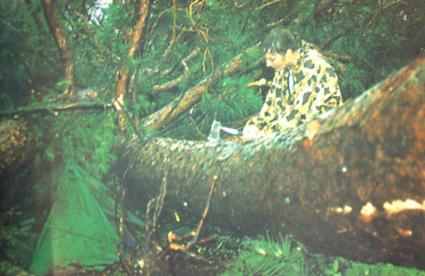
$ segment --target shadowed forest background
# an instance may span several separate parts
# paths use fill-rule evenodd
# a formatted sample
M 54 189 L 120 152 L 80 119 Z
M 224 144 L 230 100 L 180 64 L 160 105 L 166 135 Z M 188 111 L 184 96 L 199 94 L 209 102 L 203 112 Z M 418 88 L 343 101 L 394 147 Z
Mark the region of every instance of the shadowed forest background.
M 223 125 L 239 128 L 261 108 L 267 87 L 247 85 L 262 78 L 271 79 L 274 73 L 265 66 L 259 44 L 267 32 L 279 26 L 287 28 L 319 49 L 337 71 L 344 102 L 354 99 L 425 52 L 425 0 L 383 0 L 377 1 L 331 0 L 322 1 L 308 0 L 292 1 L 280 0 L 258 1 L 195 0 L 191 1 L 163 0 L 115 0 L 108 3 L 92 0 L 56 1 L 40 1 L 21 0 L 0 2 L 0 120 L 24 125 L 25 139 L 31 150 L 18 158 L 22 161 L 1 170 L 0 272 L 12 275 L 33 268 L 36 248 L 41 249 L 40 235 L 46 235 L 46 222 L 53 220 L 50 212 L 57 199 L 87 201 L 103 212 L 100 216 L 104 222 L 97 231 L 94 223 L 77 216 L 63 222 L 83 232 L 101 233 L 103 224 L 111 232 L 110 255 L 101 263 L 89 263 L 87 268 L 80 260 L 69 266 L 76 270 L 106 270 L 124 274 L 149 268 L 148 261 L 168 268 L 153 268 L 143 273 L 202 273 L 234 275 L 273 275 L 284 272 L 288 275 L 304 274 L 349 275 L 400 275 L 423 275 L 423 271 L 399 267 L 389 264 L 363 264 L 338 257 L 313 254 L 299 242 L 284 233 L 277 241 L 267 237 L 241 237 L 212 226 L 204 226 L 204 238 L 215 237 L 193 247 L 169 253 L 166 261 L 154 255 L 162 255 L 145 249 L 144 243 L 154 240 L 146 233 L 155 234 L 156 242 L 164 249 L 171 231 L 181 236 L 197 227 L 200 218 L 177 210 L 165 200 L 160 221 L 148 225 L 149 211 L 139 210 L 132 205 L 137 199 L 130 196 L 125 200 L 126 187 L 121 181 L 125 174 L 116 167 L 118 145 L 137 137 L 165 137 L 190 140 L 206 140 L 213 120 L 219 120 Z M 69 248 L 56 254 L 78 256 L 88 248 Z M 78 185 L 79 194 L 64 199 L 64 193 L 73 194 L 67 187 Z M 48 17 L 54 15 L 57 26 L 49 26 Z M 58 39 L 58 28 L 66 41 Z M 53 265 L 47 263 L 43 268 L 51 270 Z M 147 264 L 139 264 L 142 258 Z

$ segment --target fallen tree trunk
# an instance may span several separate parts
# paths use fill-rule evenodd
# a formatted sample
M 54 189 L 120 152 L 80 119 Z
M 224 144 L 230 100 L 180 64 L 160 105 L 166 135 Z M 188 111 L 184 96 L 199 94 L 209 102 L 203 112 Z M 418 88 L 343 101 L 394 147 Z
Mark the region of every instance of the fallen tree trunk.
M 167 175 L 168 186 L 166 200 L 182 213 L 189 211 L 199 217 L 204 207 L 211 181 L 217 176 L 216 188 L 210 205 L 209 222 L 239 233 L 253 235 L 268 232 L 272 235 L 279 233 L 293 234 L 312 251 L 370 262 L 382 261 L 425 269 L 425 61 L 425 57 L 420 57 L 408 66 L 354 100 L 348 102 L 324 119 L 320 119 L 320 128 L 313 128 L 308 124 L 270 138 L 243 142 L 220 141 L 216 142 L 179 141 L 170 139 L 138 139 L 128 143 L 122 152 L 122 165 L 126 172 L 126 181 L 129 186 L 130 203 L 142 208 L 149 199 L 157 195 L 163 176 Z
M 22 121 L 16 120 L 5 120 L 0 123 L 0 177 L 4 177 L 4 174 L 13 172 L 20 168 L 23 163 L 28 160 L 33 156 L 33 151 L 35 142 L 35 138 L 28 134 L 28 125 Z
M 17 118 L 29 114 L 43 113 L 50 114 L 54 116 L 58 116 L 60 112 L 65 112 L 79 110 L 104 110 L 112 108 L 114 107 L 111 103 L 89 102 L 82 102 L 78 103 L 72 103 L 54 104 L 36 107 L 24 107 L 8 111 L 0 111 L 0 117 L 5 118 L 0 121 L 0 176 L 17 171 L 21 166 L 23 164 L 34 156 L 34 148 L 36 140 L 36 136 L 29 134 L 29 123 Z M 14 119 L 5 119 L 7 118 L 16 118 Z

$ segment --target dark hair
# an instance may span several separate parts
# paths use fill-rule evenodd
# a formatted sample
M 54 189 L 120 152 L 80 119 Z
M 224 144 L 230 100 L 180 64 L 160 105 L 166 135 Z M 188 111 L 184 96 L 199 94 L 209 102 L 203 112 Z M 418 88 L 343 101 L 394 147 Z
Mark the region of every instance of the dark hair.
M 301 44 L 297 38 L 292 33 L 285 29 L 281 28 L 277 28 L 270 31 L 266 36 L 263 41 L 263 47 L 264 51 L 270 51 L 273 53 L 278 53 L 285 54 L 288 49 L 295 50 L 301 48 Z

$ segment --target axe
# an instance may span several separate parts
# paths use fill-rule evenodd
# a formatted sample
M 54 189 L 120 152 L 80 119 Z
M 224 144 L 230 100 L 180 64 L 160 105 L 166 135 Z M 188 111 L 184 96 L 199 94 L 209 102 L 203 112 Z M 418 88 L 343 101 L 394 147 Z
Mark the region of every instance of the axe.
M 208 136 L 208 140 L 211 141 L 215 141 L 220 140 L 220 131 L 223 131 L 230 134 L 235 135 L 240 135 L 241 132 L 238 130 L 233 128 L 222 126 L 220 122 L 216 120 L 214 120 L 211 126 L 210 131 Z

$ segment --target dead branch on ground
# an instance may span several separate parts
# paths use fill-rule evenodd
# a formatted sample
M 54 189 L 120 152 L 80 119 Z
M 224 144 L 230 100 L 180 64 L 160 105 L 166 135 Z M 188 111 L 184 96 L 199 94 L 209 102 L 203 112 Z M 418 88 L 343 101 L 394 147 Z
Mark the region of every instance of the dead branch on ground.
M 208 214 L 211 199 L 214 192 L 216 182 L 217 182 L 218 177 L 215 175 L 210 185 L 210 189 L 207 200 L 205 208 L 202 214 L 202 216 L 195 231 L 193 231 L 189 233 L 185 237 L 189 236 L 193 237 L 191 241 L 184 245 L 180 244 L 174 243 L 174 241 L 182 240 L 182 238 L 179 238 L 174 235 L 169 235 L 168 238 L 169 244 L 169 248 L 174 250 L 181 251 L 187 251 L 191 250 L 193 246 L 197 243 L 204 224 Z

